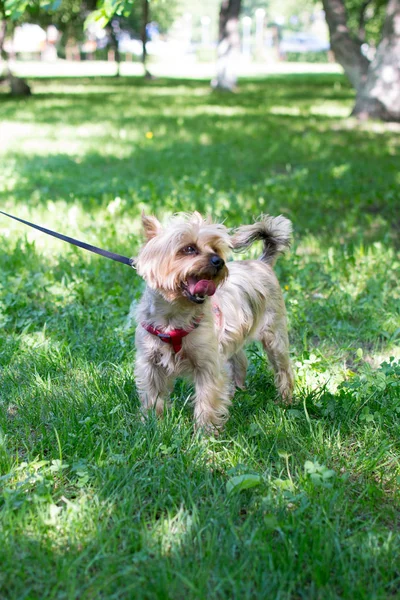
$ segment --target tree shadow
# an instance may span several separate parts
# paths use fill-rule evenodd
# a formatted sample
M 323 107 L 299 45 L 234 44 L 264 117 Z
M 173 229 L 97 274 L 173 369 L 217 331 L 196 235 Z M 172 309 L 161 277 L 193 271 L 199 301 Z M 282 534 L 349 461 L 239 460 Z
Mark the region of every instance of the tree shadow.
M 289 119 L 274 119 L 274 130 L 265 125 L 271 144 L 265 145 L 263 134 L 250 118 L 236 119 L 235 133 L 226 137 L 219 132 L 216 119 L 214 128 L 201 117 L 189 119 L 190 139 L 170 143 L 166 135 L 157 147 L 132 146 L 131 142 L 117 143 L 123 158 L 92 151 L 77 159 L 67 154 L 51 156 L 13 156 L 15 164 L 14 185 L 0 196 L 5 203 L 11 192 L 16 203 L 33 208 L 47 203 L 49 199 L 77 206 L 92 213 L 95 220 L 97 210 L 103 209 L 117 196 L 124 199 L 124 213 L 135 219 L 145 205 L 160 216 L 165 212 L 194 209 L 207 213 L 212 208 L 215 215 L 224 218 L 232 226 L 243 223 L 247 214 L 283 212 L 293 219 L 298 236 L 309 232 L 330 243 L 333 237 L 347 241 L 360 237 L 372 241 L 380 240 L 390 230 L 395 241 L 399 225 L 394 192 L 397 182 L 397 162 L 383 136 L 380 144 L 371 148 L 370 137 L 366 132 L 335 132 L 329 142 L 322 142 L 322 135 L 315 136 L 315 127 L 294 138 L 291 131 L 277 144 L 273 141 L 276 133 Z M 260 152 L 249 154 L 243 140 L 243 130 L 253 137 L 253 145 Z M 174 119 L 164 118 L 162 126 L 172 127 Z M 350 139 L 358 148 L 357 155 L 349 150 Z M 381 161 L 385 161 L 384 175 L 380 168 Z
M 393 149 L 393 134 L 389 132 L 376 133 L 358 129 L 347 130 L 344 121 L 333 115 L 310 114 L 310 107 L 319 100 L 340 101 L 353 94 L 342 77 L 337 75 L 313 76 L 295 75 L 243 82 L 239 95 L 209 92 L 208 83 L 194 81 L 163 80 L 148 82 L 128 80 L 133 93 L 132 102 L 126 103 L 126 80 L 83 79 L 78 93 L 68 93 L 68 85 L 73 85 L 77 80 L 49 82 L 51 93 L 44 90 L 38 96 L 16 102 L 0 99 L 6 118 L 51 127 L 60 125 L 66 144 L 75 140 L 75 127 L 80 124 L 80 141 L 85 150 L 84 156 L 57 150 L 57 154 L 10 150 L 13 183 L 0 196 L 6 202 L 11 192 L 16 201 L 33 207 L 47 204 L 48 198 L 80 206 L 95 213 L 98 207 L 103 208 L 116 197 L 123 197 L 127 211 L 135 217 L 144 204 L 154 211 L 187 210 L 188 206 L 208 212 L 211 206 L 217 217 L 228 218 L 233 225 L 243 222 L 243 215 L 277 211 L 284 212 L 293 218 L 298 234 L 311 233 L 327 240 L 333 234 L 344 238 L 364 235 L 367 241 L 375 241 L 390 230 L 396 240 L 399 225 L 394 192 L 397 185 L 397 164 Z M 273 108 L 283 111 L 294 106 L 299 114 L 273 114 Z M 106 141 L 101 127 L 109 128 L 110 136 Z M 113 110 L 105 110 L 105 104 L 112 105 Z M 150 140 L 145 137 L 148 131 L 154 137 Z

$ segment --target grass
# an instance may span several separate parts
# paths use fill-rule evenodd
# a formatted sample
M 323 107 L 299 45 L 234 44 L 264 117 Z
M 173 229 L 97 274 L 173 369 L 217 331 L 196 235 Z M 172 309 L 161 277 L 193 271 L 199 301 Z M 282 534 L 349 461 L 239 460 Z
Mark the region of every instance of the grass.
M 400 409 L 398 343 L 399 333 L 398 176 L 397 131 L 379 124 L 359 126 L 347 117 L 354 95 L 340 75 L 298 75 L 243 82 L 237 95 L 210 93 L 205 82 L 113 80 L 34 81 L 35 96 L 17 101 L 0 95 L 0 208 L 128 256 L 137 250 L 142 208 L 162 216 L 180 210 L 209 212 L 233 227 L 265 212 L 290 216 L 296 231 L 292 252 L 278 261 L 277 270 L 286 298 L 297 383 L 295 402 L 289 409 L 276 402 L 272 375 L 258 346 L 251 347 L 247 392 L 237 392 L 224 436 L 211 440 L 193 432 L 189 386 L 177 383 L 172 410 L 163 421 L 141 422 L 133 377 L 134 325 L 128 317 L 131 303 L 141 295 L 142 283 L 130 269 L 78 250 L 2 217 L 0 223 L 0 320 L 3 332 L 0 342 L 0 598 L 11 599 L 265 599 L 381 599 L 400 597 L 399 470 Z

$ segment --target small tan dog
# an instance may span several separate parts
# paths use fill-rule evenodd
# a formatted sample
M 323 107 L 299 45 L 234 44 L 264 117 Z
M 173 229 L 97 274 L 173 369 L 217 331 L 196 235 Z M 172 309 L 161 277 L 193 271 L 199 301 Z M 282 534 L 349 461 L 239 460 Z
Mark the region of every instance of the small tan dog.
M 293 375 L 289 357 L 286 312 L 280 287 L 272 268 L 278 254 L 289 247 L 292 229 L 290 221 L 282 216 L 277 217 L 263 216 L 254 224 L 240 227 L 231 235 L 223 224 L 215 224 L 195 212 L 188 215 L 176 215 L 164 228 L 155 217 L 143 215 L 142 220 L 147 241 L 141 250 L 136 261 L 137 272 L 145 279 L 147 285 L 137 310 L 136 348 L 137 352 L 135 372 L 136 382 L 143 407 L 162 414 L 175 380 L 179 376 L 191 376 L 195 385 L 194 413 L 197 426 L 208 428 L 219 427 L 227 420 L 229 406 L 236 386 L 243 388 L 247 369 L 247 359 L 243 349 L 246 343 L 253 340 L 261 341 L 275 372 L 275 383 L 283 399 L 290 402 L 293 388 Z M 263 240 L 264 250 L 260 260 L 226 261 L 231 249 L 241 250 L 248 247 L 257 240 Z

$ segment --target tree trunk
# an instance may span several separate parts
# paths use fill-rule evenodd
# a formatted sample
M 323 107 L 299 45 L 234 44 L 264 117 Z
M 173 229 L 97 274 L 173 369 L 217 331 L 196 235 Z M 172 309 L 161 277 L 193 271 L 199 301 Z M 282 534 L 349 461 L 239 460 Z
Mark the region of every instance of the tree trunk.
M 0 61 L 4 59 L 4 52 L 3 47 L 4 49 L 5 36 L 6 38 L 7 23 L 5 19 L 0 20 Z
M 10 84 L 11 96 L 31 96 L 31 89 L 24 79 L 14 76 L 10 72 L 7 78 Z
M 361 90 L 365 83 L 369 65 L 369 60 L 361 53 L 361 41 L 351 36 L 347 23 L 347 15 L 343 0 L 322 0 L 330 35 L 330 43 L 336 59 L 341 65 L 350 81 L 357 92 Z
M 7 81 L 10 85 L 10 91 L 12 96 L 26 96 L 31 95 L 31 90 L 28 84 L 23 79 L 13 76 L 9 68 L 8 59 L 4 52 L 4 44 L 6 36 L 7 30 L 7 21 L 4 17 L 0 22 L 0 58 L 5 60 L 5 67 L 2 74 L 2 80 Z
M 400 121 L 400 0 L 389 0 L 385 21 L 382 33 L 382 39 L 377 49 L 376 55 L 369 67 L 366 83 L 357 96 L 356 103 L 352 114 L 362 119 L 373 118 L 389 121 Z
M 222 0 L 219 17 L 219 36 L 217 66 L 217 74 L 215 79 L 211 83 L 212 87 L 225 90 L 232 91 L 235 89 L 237 82 L 237 63 L 239 59 L 240 51 L 239 17 L 241 6 L 241 0 Z
M 142 63 L 143 65 L 145 78 L 149 79 L 153 78 L 147 68 L 147 50 L 146 46 L 147 38 L 147 26 L 149 22 L 149 0 L 143 0 L 142 5 L 142 28 L 141 32 L 142 50 Z
M 120 62 L 121 62 L 119 49 L 119 45 L 115 29 L 115 25 L 112 21 L 108 27 L 108 31 L 110 36 L 111 44 L 114 51 L 115 61 L 117 65 L 117 68 L 115 76 L 120 78 Z
M 343 0 L 323 0 L 323 4 L 330 34 L 331 46 L 337 60 L 342 66 L 345 72 L 356 91 L 356 104 L 351 114 L 363 119 L 374 118 L 383 120 L 400 121 L 400 0 L 389 0 L 381 40 L 374 59 L 371 64 L 361 51 L 361 41 L 351 36 L 347 23 L 347 16 Z

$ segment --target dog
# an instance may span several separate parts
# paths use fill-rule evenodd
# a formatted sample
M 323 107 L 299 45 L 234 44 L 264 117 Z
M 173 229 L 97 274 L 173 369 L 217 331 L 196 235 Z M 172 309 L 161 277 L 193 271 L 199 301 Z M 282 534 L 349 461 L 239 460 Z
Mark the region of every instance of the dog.
M 225 226 L 203 218 L 198 212 L 174 215 L 164 227 L 154 216 L 141 215 L 146 240 L 136 259 L 136 270 L 146 283 L 146 288 L 137 308 L 135 379 L 140 399 L 144 410 L 154 409 L 158 415 L 163 413 L 175 380 L 178 376 L 189 376 L 195 384 L 194 416 L 197 427 L 211 430 L 221 428 L 229 416 L 228 410 L 236 387 L 244 389 L 247 367 L 247 359 L 244 350 L 245 343 L 255 340 L 261 341 L 275 373 L 275 384 L 283 400 L 289 404 L 291 400 L 294 382 L 290 359 L 285 305 L 279 284 L 272 268 L 278 255 L 289 247 L 292 233 L 292 223 L 283 216 L 273 217 L 265 215 L 252 225 L 243 225 L 231 233 Z M 259 260 L 227 261 L 230 252 L 244 250 L 258 240 L 263 240 L 263 252 Z

